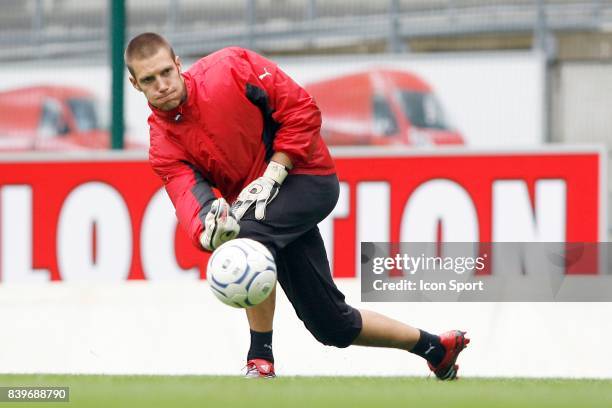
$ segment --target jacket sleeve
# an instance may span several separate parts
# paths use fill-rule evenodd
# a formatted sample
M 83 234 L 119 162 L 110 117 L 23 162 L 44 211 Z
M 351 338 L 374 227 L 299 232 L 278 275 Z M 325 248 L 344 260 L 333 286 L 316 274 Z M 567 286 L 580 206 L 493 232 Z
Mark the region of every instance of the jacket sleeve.
M 273 142 L 274 151 L 280 151 L 289 155 L 294 164 L 308 161 L 315 146 L 315 141 L 319 136 L 321 124 L 321 114 L 312 97 L 271 61 L 249 50 L 239 49 L 243 63 L 240 70 L 241 77 L 246 82 L 245 89 L 248 98 L 262 110 L 267 102 L 272 117 L 278 127 Z
M 152 168 L 161 179 L 168 194 L 175 208 L 175 212 L 180 225 L 186 231 L 192 242 L 198 249 L 203 250 L 199 238 L 204 228 L 204 220 L 211 207 L 212 203 L 216 198 L 210 185 L 199 171 L 191 164 L 182 158 L 179 149 L 168 143 L 157 143 L 152 136 L 149 157 Z

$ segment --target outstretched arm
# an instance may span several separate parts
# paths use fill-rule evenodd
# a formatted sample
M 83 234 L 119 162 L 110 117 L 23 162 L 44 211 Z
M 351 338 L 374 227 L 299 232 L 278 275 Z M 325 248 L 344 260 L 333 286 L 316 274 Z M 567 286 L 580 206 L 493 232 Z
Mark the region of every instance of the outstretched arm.
M 180 224 L 186 231 L 196 248 L 212 251 L 224 242 L 237 237 L 239 230 L 239 226 L 228 205 L 224 199 L 216 197 L 209 183 L 198 169 L 186 160 L 181 160 L 180 151 L 170 144 L 162 149 L 151 141 L 150 161 L 154 170 L 162 180 L 166 190 L 175 208 L 176 214 Z

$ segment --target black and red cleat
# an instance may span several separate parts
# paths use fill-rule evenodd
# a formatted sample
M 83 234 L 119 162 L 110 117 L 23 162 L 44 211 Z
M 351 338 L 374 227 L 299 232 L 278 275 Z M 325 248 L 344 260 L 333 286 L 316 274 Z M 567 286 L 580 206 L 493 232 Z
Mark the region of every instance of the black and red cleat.
M 452 380 L 456 379 L 459 366 L 455 363 L 460 353 L 467 345 L 471 341 L 465 336 L 466 332 L 456 330 L 452 330 L 439 335 L 441 344 L 443 345 L 446 351 L 442 361 L 435 367 L 430 363 L 428 363 L 429 367 L 439 380 Z
M 274 364 L 272 362 L 262 359 L 252 359 L 247 361 L 245 378 L 250 378 L 248 379 L 257 378 L 275 378 Z

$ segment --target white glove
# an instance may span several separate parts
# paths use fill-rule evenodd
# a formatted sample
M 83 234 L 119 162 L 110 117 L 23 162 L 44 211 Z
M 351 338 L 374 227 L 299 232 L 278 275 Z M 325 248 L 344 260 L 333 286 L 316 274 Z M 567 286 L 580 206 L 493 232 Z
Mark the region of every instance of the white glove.
M 288 173 L 286 169 L 282 164 L 272 161 L 271 160 L 268 166 L 262 177 L 255 180 L 242 190 L 237 199 L 232 206 L 232 211 L 239 221 L 254 202 L 255 204 L 255 219 L 260 220 L 265 219 L 265 213 L 266 207 L 277 195 L 280 187 Z
M 232 239 L 236 238 L 240 230 L 237 220 L 233 214 L 229 205 L 224 198 L 218 198 L 213 203 L 210 210 L 205 218 L 205 228 L 200 237 L 200 242 L 204 250 L 213 251 L 222 244 Z

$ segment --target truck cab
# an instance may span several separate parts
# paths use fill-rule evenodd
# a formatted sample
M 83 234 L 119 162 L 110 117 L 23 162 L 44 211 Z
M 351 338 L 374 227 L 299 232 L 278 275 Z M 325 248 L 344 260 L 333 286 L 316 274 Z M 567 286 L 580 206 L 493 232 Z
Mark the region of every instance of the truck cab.
M 373 69 L 368 71 L 356 73 L 308 84 L 304 87 L 314 98 L 322 113 L 322 136 L 329 145 L 401 145 L 420 146 L 443 145 L 462 145 L 464 141 L 462 135 L 448 123 L 443 108 L 430 85 L 416 75 L 406 71 L 379 69 Z
M 95 149 L 106 149 L 110 147 L 110 136 L 102 119 L 98 102 L 92 93 L 87 90 L 74 87 L 42 85 L 21 88 L 0 92 L 0 151 L 26 151 L 35 150 L 56 151 Z

